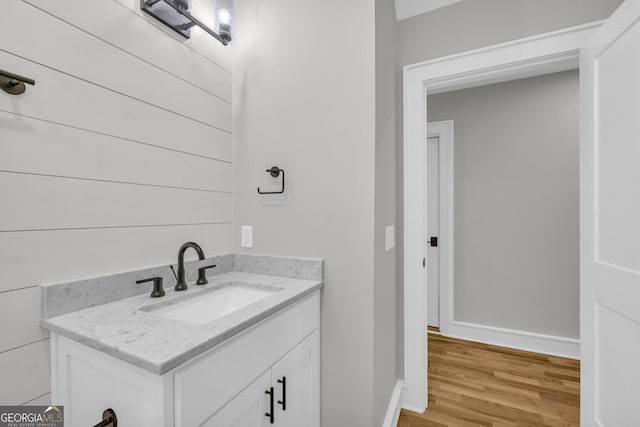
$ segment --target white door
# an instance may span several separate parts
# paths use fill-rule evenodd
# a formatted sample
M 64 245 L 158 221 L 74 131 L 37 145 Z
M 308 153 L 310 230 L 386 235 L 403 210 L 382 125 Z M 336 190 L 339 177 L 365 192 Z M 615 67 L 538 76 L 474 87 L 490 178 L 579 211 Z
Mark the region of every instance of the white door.
M 318 400 L 319 390 L 319 372 L 317 368 L 320 362 L 314 359 L 318 354 L 318 332 L 316 331 L 305 339 L 272 368 L 272 379 L 275 391 L 276 411 L 276 425 L 284 427 L 319 427 L 319 417 L 317 406 L 313 403 Z
M 266 427 L 271 425 L 271 399 L 274 399 L 273 405 L 275 411 L 275 389 L 273 398 L 265 392 L 271 391 L 271 370 L 268 370 L 255 380 L 201 426 L 208 427 Z
M 433 137 L 427 139 L 427 234 L 426 238 L 427 242 L 426 258 L 427 280 L 427 322 L 428 326 L 439 328 L 440 324 L 439 319 L 439 240 L 439 195 L 439 137 Z
M 583 426 L 620 427 L 640 427 L 640 0 L 627 0 L 600 29 L 581 54 L 581 251 L 581 421 Z

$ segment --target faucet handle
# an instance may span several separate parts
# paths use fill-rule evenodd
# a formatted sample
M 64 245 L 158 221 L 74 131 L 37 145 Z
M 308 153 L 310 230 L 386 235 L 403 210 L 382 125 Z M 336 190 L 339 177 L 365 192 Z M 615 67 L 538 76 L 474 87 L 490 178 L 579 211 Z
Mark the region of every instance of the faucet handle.
M 208 283 L 208 281 L 206 277 L 206 270 L 211 268 L 215 268 L 216 266 L 215 264 L 207 266 L 203 267 L 202 267 L 198 269 L 198 278 L 196 284 L 199 285 L 204 285 Z
M 135 282 L 138 284 L 144 283 L 152 281 L 153 283 L 153 290 L 150 296 L 153 298 L 161 297 L 165 295 L 165 292 L 163 286 L 163 278 L 161 277 L 151 277 L 151 278 L 139 280 Z

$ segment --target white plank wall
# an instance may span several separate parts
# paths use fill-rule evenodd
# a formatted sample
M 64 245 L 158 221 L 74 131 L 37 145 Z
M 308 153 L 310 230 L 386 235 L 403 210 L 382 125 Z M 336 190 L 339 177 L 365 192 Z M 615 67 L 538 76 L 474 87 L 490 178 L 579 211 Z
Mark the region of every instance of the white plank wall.
M 0 353 L 0 373 L 3 379 L 3 385 L 0 389 L 0 401 L 12 404 L 22 404 L 49 392 L 50 386 L 48 379 L 50 375 L 50 344 L 48 338 L 4 353 Z
M 19 347 L 27 343 L 31 343 L 45 339 L 48 335 L 47 331 L 41 328 L 39 324 L 40 312 L 40 291 L 39 287 L 35 286 L 34 287 L 22 289 L 12 292 L 5 292 L 0 294 L 0 322 L 3 326 L 0 329 L 0 353 Z
M 152 185 L 176 188 L 189 188 L 213 192 L 231 192 L 231 166 L 230 162 L 231 154 L 227 152 L 230 141 L 224 142 L 218 151 L 208 153 L 225 160 L 217 161 L 217 167 L 210 167 L 212 158 L 154 146 L 66 127 L 63 132 L 60 125 L 0 111 L 0 125 L 3 129 L 3 137 L 0 141 L 0 171 L 25 172 L 36 170 L 41 174 L 116 182 L 126 176 L 126 182 L 144 185 Z M 153 162 L 139 160 L 152 157 Z
M 4 4 L 0 19 L 0 68 L 34 78 L 37 84 L 22 95 L 12 97 L 0 91 L 0 272 L 0 323 L 0 375 L 3 379 L 0 404 L 47 404 L 50 400 L 50 361 L 48 333 L 40 328 L 40 284 L 75 280 L 176 262 L 177 250 L 184 241 L 198 241 L 208 256 L 232 252 L 231 202 L 232 175 L 231 140 L 231 50 L 197 29 L 187 42 L 139 12 L 139 0 L 13 0 Z
M 3 51 L 5 39 L 0 39 L 0 61 L 6 69 L 21 70 L 23 74 L 36 79 L 38 87 L 18 98 L 0 97 L 0 110 L 46 121 L 64 125 L 152 146 L 218 159 L 217 153 L 229 150 L 218 146 L 231 143 L 230 133 L 195 121 L 191 121 L 179 115 L 87 82 L 8 53 Z M 23 118 L 19 116 L 6 123 L 7 127 L 23 126 Z M 144 75 L 140 79 L 141 84 L 150 84 Z M 70 163 L 76 159 L 67 159 Z
M 50 392 L 43 395 L 24 403 L 24 405 L 50 405 L 51 403 L 51 394 Z
M 16 54 L 64 73 L 93 83 L 113 91 L 148 103 L 189 119 L 222 129 L 229 129 L 231 122 L 231 106 L 229 102 L 205 92 L 140 59 L 66 23 L 26 3 L 13 1 L 6 4 L 4 13 L 0 15 L 0 38 L 9 42 L 3 50 Z M 20 16 L 23 21 L 23 30 L 19 33 L 15 33 L 19 26 L 15 21 L 14 16 Z M 114 30 L 119 30 L 122 23 L 113 19 Z M 46 28 L 47 37 L 42 37 L 42 28 Z M 64 7 L 71 7 L 67 2 L 63 2 Z

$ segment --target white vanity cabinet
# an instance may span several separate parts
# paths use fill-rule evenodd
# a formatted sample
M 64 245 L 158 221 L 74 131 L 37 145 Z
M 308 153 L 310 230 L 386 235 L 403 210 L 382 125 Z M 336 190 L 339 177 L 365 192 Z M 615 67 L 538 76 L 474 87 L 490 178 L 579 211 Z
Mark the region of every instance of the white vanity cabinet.
M 160 376 L 57 334 L 52 334 L 52 402 L 64 406 L 66 427 L 81 427 L 92 426 L 99 422 L 103 409 L 110 407 L 116 411 L 119 426 L 152 427 L 159 426 L 192 427 L 199 426 L 236 427 L 273 426 L 319 427 L 319 291 L 315 292 L 200 355 Z M 170 340 L 162 345 L 171 345 Z

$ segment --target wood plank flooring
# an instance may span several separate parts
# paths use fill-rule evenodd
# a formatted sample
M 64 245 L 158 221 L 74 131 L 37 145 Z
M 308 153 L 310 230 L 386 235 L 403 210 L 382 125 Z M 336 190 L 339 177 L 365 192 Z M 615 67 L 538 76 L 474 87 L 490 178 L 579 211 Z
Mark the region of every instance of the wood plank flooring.
M 579 361 L 449 338 L 429 332 L 428 336 L 429 354 L 428 374 L 429 378 L 429 407 L 422 415 L 403 410 L 397 427 L 420 427 L 424 426 L 447 427 L 487 426 L 491 427 L 514 426 L 560 426 L 564 427 L 579 426 L 579 386 L 580 372 Z

